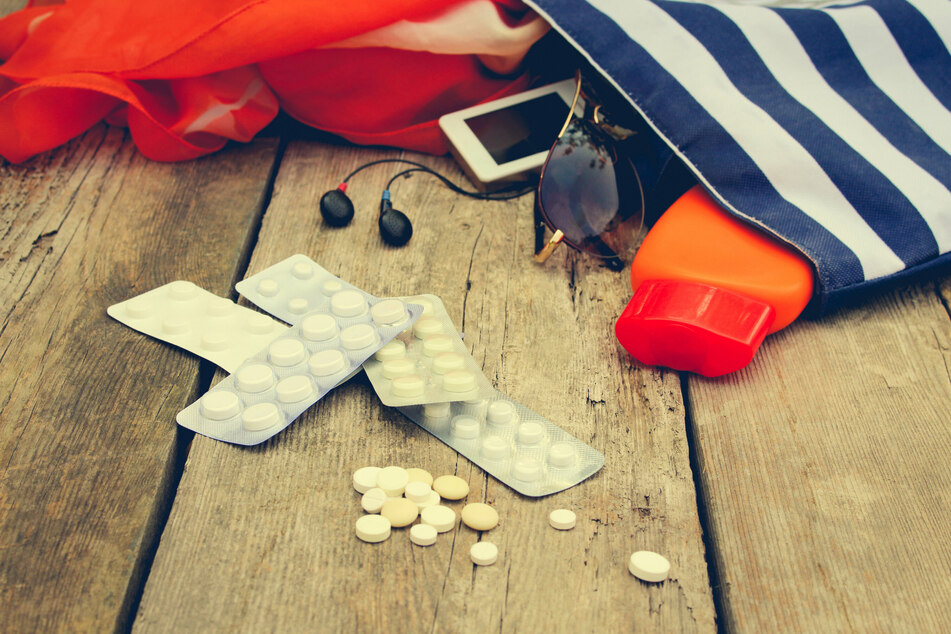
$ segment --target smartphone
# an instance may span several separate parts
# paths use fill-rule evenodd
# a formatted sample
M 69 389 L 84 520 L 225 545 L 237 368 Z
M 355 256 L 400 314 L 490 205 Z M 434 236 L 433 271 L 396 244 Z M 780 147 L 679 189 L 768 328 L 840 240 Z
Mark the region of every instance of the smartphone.
M 521 180 L 529 174 L 540 170 L 550 149 L 568 118 L 576 86 L 574 78 L 555 83 L 444 115 L 439 120 L 440 127 L 449 144 L 452 153 L 467 175 L 479 189 L 484 190 L 501 181 Z M 581 114 L 584 107 L 580 97 L 575 112 Z

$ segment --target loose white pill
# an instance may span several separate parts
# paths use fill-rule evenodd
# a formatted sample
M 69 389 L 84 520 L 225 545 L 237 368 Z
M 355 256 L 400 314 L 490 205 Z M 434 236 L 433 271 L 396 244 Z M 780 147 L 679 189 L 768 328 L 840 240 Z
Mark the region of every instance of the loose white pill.
M 296 403 L 304 400 L 310 397 L 314 394 L 314 385 L 308 377 L 301 375 L 295 375 L 286 378 L 277 383 L 276 390 L 278 400 L 283 403 Z
M 424 508 L 434 506 L 440 504 L 442 500 L 438 493 L 434 491 L 431 491 L 427 499 L 422 502 L 416 502 L 417 506 L 420 510 L 421 513 Z
M 650 551 L 637 551 L 631 555 L 629 562 L 629 570 L 631 574 L 640 579 L 647 582 L 661 582 L 667 579 L 670 568 L 670 562 L 663 556 Z
M 402 357 L 385 360 L 382 364 L 382 372 L 385 379 L 391 379 L 416 373 L 416 366 L 412 359 Z
M 151 315 L 156 310 L 153 302 L 145 298 L 137 298 L 128 302 L 125 309 L 126 313 L 133 318 L 142 318 Z
M 342 290 L 342 284 L 337 280 L 328 280 L 321 286 L 321 291 L 324 295 L 331 296 L 336 293 Z
M 535 445 L 539 443 L 544 439 L 545 433 L 545 428 L 539 423 L 533 421 L 529 421 L 521 424 L 518 428 L 517 436 L 519 444 L 528 445 Z
M 330 340 L 337 335 L 338 329 L 336 321 L 330 315 L 324 314 L 313 314 L 304 318 L 301 323 L 301 333 L 304 338 L 308 340 L 317 342 Z
M 390 536 L 391 530 L 391 524 L 388 519 L 380 515 L 368 514 L 360 517 L 356 522 L 355 527 L 357 537 L 365 542 L 372 543 L 376 543 L 384 541 Z
M 554 467 L 563 468 L 572 466 L 576 461 L 577 457 L 577 453 L 574 447 L 569 442 L 559 442 L 553 444 L 549 450 L 548 457 L 550 462 Z
M 440 353 L 453 351 L 453 339 L 447 335 L 441 334 L 428 336 L 424 341 L 423 346 L 423 355 L 430 357 L 434 357 Z
M 343 329 L 340 334 L 341 342 L 344 348 L 348 350 L 361 350 L 378 343 L 377 333 L 373 327 L 368 324 L 356 324 Z
M 183 334 L 189 331 L 190 327 L 189 319 L 182 315 L 169 315 L 163 319 L 162 326 L 162 330 L 169 335 L 178 335 Z
M 181 280 L 170 283 L 168 287 L 169 296 L 173 299 L 179 301 L 183 301 L 191 299 L 198 295 L 199 291 L 198 287 L 194 284 L 187 281 Z
M 434 373 L 441 374 L 445 374 L 455 370 L 459 370 L 465 366 L 465 358 L 460 354 L 452 352 L 438 354 L 433 360 L 432 369 Z
M 333 375 L 342 371 L 347 368 L 347 361 L 345 356 L 340 350 L 334 349 L 330 349 L 317 352 L 310 356 L 308 364 L 311 373 L 318 377 L 329 376 Z
M 470 549 L 470 557 L 474 564 L 484 566 L 491 565 L 497 562 L 498 556 L 498 549 L 496 545 L 489 542 L 481 541 L 472 545 Z
M 461 510 L 461 518 L 464 524 L 473 530 L 486 531 L 493 529 L 499 524 L 499 516 L 497 511 L 489 505 L 482 503 L 469 503 Z
M 375 353 L 374 359 L 381 362 L 402 358 L 406 355 L 406 347 L 404 342 L 400 340 L 392 340 Z
M 308 311 L 309 304 L 305 298 L 300 297 L 296 297 L 288 300 L 288 310 L 293 314 L 302 314 Z
M 443 325 L 440 319 L 433 316 L 422 316 L 415 322 L 413 331 L 416 337 L 424 340 L 430 336 L 443 333 Z
M 433 476 L 426 470 L 419 468 L 408 468 L 407 473 L 409 478 L 409 482 L 423 482 L 429 487 L 431 487 L 433 483 Z
M 469 486 L 467 482 L 458 476 L 450 475 L 444 475 L 435 479 L 432 488 L 443 498 L 450 500 L 457 500 L 465 498 L 469 492 Z
M 507 425 L 514 421 L 515 417 L 515 408 L 513 404 L 507 401 L 500 400 L 489 403 L 487 414 L 487 422 L 494 425 L 501 426 Z
M 281 412 L 275 404 L 270 402 L 264 402 L 252 405 L 245 410 L 242 415 L 242 423 L 244 428 L 248 431 L 262 431 L 270 428 L 280 423 L 283 419 Z
M 433 526 L 426 524 L 416 524 L 410 528 L 410 539 L 412 543 L 421 546 L 430 546 L 436 542 L 438 532 Z
M 230 339 L 227 332 L 223 331 L 211 331 L 203 334 L 201 341 L 202 348 L 216 351 L 225 349 L 228 345 Z
M 374 487 L 366 491 L 361 498 L 361 507 L 368 513 L 379 513 L 385 503 L 388 501 L 389 497 L 382 489 Z
M 454 528 L 456 521 L 456 514 L 454 510 L 448 507 L 441 505 L 436 505 L 423 508 L 420 514 L 421 522 L 433 526 L 439 533 L 448 532 Z
M 224 390 L 210 391 L 201 398 L 200 405 L 201 413 L 207 418 L 213 420 L 227 420 L 239 414 L 241 409 L 241 402 L 237 395 L 232 392 Z
M 498 436 L 489 436 L 482 440 L 481 449 L 481 455 L 490 460 L 502 460 L 506 458 L 510 455 L 511 449 L 510 443 Z
M 460 415 L 453 418 L 451 425 L 451 435 L 456 438 L 466 440 L 478 438 L 481 430 L 481 425 L 479 420 L 471 416 L 465 415 Z
M 292 268 L 292 275 L 297 278 L 303 280 L 309 279 L 313 276 L 314 270 L 312 266 L 305 262 L 296 262 Z
M 402 301 L 395 299 L 386 299 L 375 304 L 371 309 L 371 315 L 374 322 L 381 326 L 386 326 L 400 323 L 406 319 L 407 315 L 406 306 Z
M 278 283 L 274 280 L 270 279 L 264 279 L 259 282 L 257 289 L 260 294 L 267 297 L 273 297 L 278 293 L 279 287 Z
M 423 412 L 425 417 L 431 419 L 442 419 L 449 416 L 451 409 L 451 405 L 448 401 L 443 403 L 432 403 L 424 405 Z
M 364 314 L 367 310 L 367 302 L 363 295 L 356 291 L 352 290 L 342 290 L 335 293 L 331 298 L 331 311 L 336 315 L 342 317 L 355 317 Z
M 402 495 L 409 480 L 409 475 L 404 468 L 396 466 L 388 466 L 381 470 L 377 478 L 377 486 L 385 491 L 389 496 L 394 497 Z
M 410 481 L 406 484 L 404 493 L 406 497 L 415 503 L 420 503 L 428 500 L 432 491 L 431 486 L 425 482 L 415 481 Z
M 354 487 L 360 494 L 364 493 L 373 488 L 377 488 L 377 482 L 378 476 L 382 469 L 375 466 L 366 466 L 355 471 L 352 477 Z
M 474 390 L 476 386 L 475 377 L 473 373 L 463 370 L 453 370 L 446 374 L 443 381 L 443 386 L 446 391 L 457 393 L 462 393 Z
M 576 514 L 570 510 L 566 509 L 558 509 L 551 512 L 549 516 L 549 522 L 552 527 L 559 530 L 568 530 L 574 528 L 576 524 Z
M 289 338 L 276 340 L 269 346 L 268 357 L 272 364 L 283 367 L 288 367 L 296 365 L 302 362 L 306 359 L 307 352 L 305 346 L 298 340 Z
M 513 474 L 516 479 L 528 482 L 536 481 L 541 477 L 541 467 L 537 460 L 530 458 L 521 458 L 516 460 L 513 469 Z
M 244 326 L 247 331 L 256 334 L 265 334 L 272 331 L 275 325 L 273 320 L 267 316 L 259 313 L 254 313 L 247 316 Z

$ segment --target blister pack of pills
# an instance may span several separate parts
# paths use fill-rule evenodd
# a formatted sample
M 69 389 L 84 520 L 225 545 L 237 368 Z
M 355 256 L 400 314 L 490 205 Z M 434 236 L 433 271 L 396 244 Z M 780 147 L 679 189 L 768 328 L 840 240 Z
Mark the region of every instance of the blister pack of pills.
M 203 396 L 178 414 L 177 423 L 202 434 L 223 441 L 245 445 L 259 444 L 284 429 L 304 411 L 357 370 L 363 362 L 415 321 L 421 315 L 422 307 L 392 299 L 379 299 L 352 287 L 342 288 L 332 295 L 323 310 L 310 311 L 284 334 L 244 362 L 235 372 L 224 379 Z M 397 325 L 381 325 L 371 317 L 374 308 L 383 303 L 388 304 L 387 314 L 395 318 Z
M 399 299 L 421 305 L 424 312 L 413 326 L 382 348 L 363 366 L 378 396 L 385 405 L 400 407 L 421 404 L 491 398 L 496 391 L 466 348 L 440 298 L 434 295 L 418 295 Z
M 172 282 L 107 308 L 107 314 L 131 328 L 165 342 L 178 346 L 212 362 L 229 372 L 233 372 L 245 361 L 287 330 L 287 326 L 268 316 L 238 305 L 228 299 L 210 293 L 191 282 L 181 280 Z
M 492 398 L 461 402 L 429 404 L 399 408 L 403 414 L 506 485 L 527 496 L 538 497 L 552 494 L 576 485 L 598 471 L 604 465 L 604 455 L 568 433 L 547 419 L 507 396 L 497 391 Z

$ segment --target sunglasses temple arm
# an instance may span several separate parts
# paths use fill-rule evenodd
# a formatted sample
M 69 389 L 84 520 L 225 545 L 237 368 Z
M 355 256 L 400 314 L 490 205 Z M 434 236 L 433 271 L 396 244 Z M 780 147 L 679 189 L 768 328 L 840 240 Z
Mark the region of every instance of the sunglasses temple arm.
M 557 229 L 544 248 L 539 253 L 535 254 L 534 258 L 537 263 L 544 263 L 548 259 L 561 243 L 564 237 L 563 231 Z

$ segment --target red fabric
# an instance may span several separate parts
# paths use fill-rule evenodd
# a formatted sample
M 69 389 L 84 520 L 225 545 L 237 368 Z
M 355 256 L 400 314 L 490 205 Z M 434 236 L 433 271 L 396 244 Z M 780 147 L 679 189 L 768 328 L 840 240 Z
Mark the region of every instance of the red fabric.
M 143 0 L 70 0 L 64 5 L 30 7 L 0 20 L 0 58 L 8 59 L 0 68 L 0 155 L 16 163 L 61 144 L 106 117 L 112 123 L 127 120 L 133 139 L 145 156 L 162 161 L 186 160 L 220 149 L 228 140 L 247 141 L 276 116 L 279 106 L 305 123 L 360 143 L 394 145 L 432 153 L 446 152 L 435 121 L 441 114 L 525 88 L 525 79 L 500 78 L 485 72 L 476 55 L 448 55 L 391 48 L 319 48 L 403 20 L 428 21 L 461 0 L 366 0 L 357 3 L 322 0 Z M 513 0 L 496 2 L 504 14 L 526 10 Z

